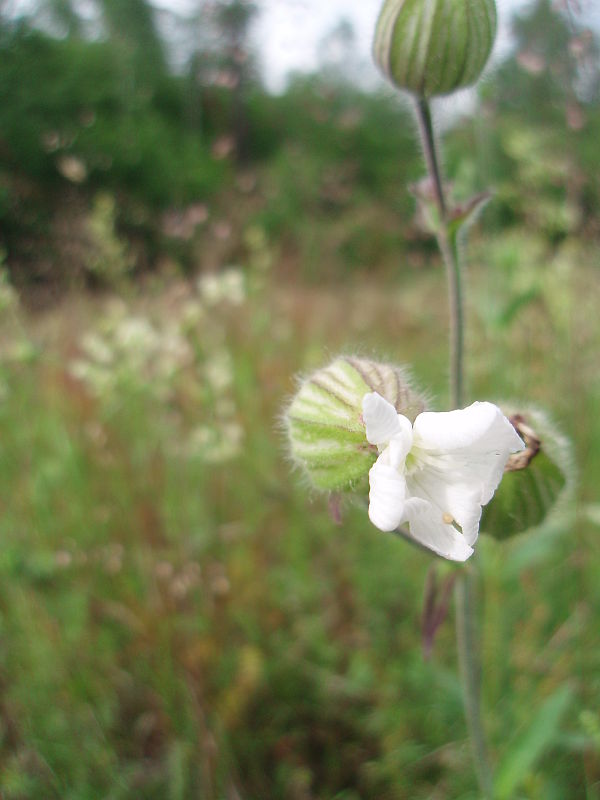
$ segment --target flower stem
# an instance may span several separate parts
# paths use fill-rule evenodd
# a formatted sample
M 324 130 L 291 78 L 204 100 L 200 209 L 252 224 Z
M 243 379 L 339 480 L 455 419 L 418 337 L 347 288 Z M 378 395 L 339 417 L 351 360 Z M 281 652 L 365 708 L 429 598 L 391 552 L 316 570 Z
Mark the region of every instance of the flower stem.
M 463 403 L 463 371 L 464 321 L 460 257 L 455 234 L 451 229 L 432 121 L 430 106 L 426 98 L 417 98 L 417 112 L 424 155 L 433 190 L 438 216 L 436 236 L 447 274 L 450 320 L 450 391 L 452 408 L 460 408 Z M 471 570 L 464 570 L 458 576 L 455 587 L 456 627 L 458 658 L 462 681 L 464 706 L 475 769 L 482 795 L 487 800 L 492 798 L 492 773 L 488 758 L 486 741 L 480 702 L 480 670 L 478 652 L 476 605 L 473 599 L 475 591 L 475 573 Z
M 461 268 L 458 249 L 455 236 L 451 235 L 448 223 L 448 213 L 432 121 L 430 106 L 426 98 L 417 98 L 417 112 L 424 155 L 429 175 L 432 182 L 439 219 L 436 232 L 437 241 L 446 268 L 448 287 L 450 326 L 450 371 L 451 403 L 452 408 L 460 408 L 463 401 L 463 382 L 464 321 L 461 274 Z
M 474 610 L 476 606 L 474 601 L 476 573 L 470 570 L 464 570 L 459 575 L 455 584 L 456 631 L 458 656 L 463 688 L 463 700 L 473 759 L 480 789 L 484 798 L 491 800 L 493 793 L 492 773 L 489 761 L 480 703 L 480 665 L 478 657 L 477 638 L 478 632 Z

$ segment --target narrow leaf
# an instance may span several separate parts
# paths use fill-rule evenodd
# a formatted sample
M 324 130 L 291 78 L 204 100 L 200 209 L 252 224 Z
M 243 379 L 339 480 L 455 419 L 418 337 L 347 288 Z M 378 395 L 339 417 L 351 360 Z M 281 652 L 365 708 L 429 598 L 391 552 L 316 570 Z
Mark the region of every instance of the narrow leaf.
M 467 227 L 473 223 L 492 196 L 491 192 L 485 191 L 474 196 L 464 203 L 451 209 L 450 218 L 448 225 L 448 231 L 451 241 L 455 241 L 463 228 Z
M 532 287 L 518 294 L 510 300 L 500 312 L 495 320 L 497 327 L 501 329 L 508 328 L 520 311 L 538 299 L 541 293 L 539 287 Z
M 514 797 L 515 792 L 539 759 L 557 737 L 561 720 L 572 699 L 572 688 L 564 685 L 548 698 L 539 709 L 527 726 L 517 735 L 509 747 L 497 770 L 495 781 L 495 800 L 507 800 Z

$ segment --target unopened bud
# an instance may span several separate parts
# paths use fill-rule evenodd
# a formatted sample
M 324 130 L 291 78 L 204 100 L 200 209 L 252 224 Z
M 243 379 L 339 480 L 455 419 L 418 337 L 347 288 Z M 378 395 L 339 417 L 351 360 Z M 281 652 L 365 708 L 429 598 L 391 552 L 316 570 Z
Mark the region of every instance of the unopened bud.
M 303 381 L 285 416 L 292 456 L 305 469 L 315 488 L 332 491 L 346 491 L 358 488 L 361 481 L 366 481 L 370 469 L 378 455 L 377 448 L 367 442 L 362 414 L 362 402 L 366 393 L 376 392 L 394 405 L 397 411 L 412 420 L 425 409 L 425 401 L 411 386 L 406 374 L 401 368 L 354 357 L 340 357 L 327 367 L 319 370 Z
M 393 84 L 422 98 L 447 94 L 476 82 L 485 66 L 494 42 L 496 30 L 496 9 L 494 0 L 386 0 L 381 11 L 376 28 L 373 47 L 374 60 Z

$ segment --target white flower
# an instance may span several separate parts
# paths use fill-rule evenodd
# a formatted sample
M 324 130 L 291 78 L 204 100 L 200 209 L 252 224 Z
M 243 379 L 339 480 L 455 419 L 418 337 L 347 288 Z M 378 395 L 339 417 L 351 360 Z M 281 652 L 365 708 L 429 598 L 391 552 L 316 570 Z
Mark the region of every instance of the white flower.
M 227 300 L 231 305 L 239 306 L 244 302 L 246 295 L 245 277 L 243 271 L 237 267 L 229 267 L 218 274 L 207 274 L 200 277 L 197 284 L 200 293 L 206 305 L 211 306 L 215 306 Z
M 377 446 L 380 454 L 369 473 L 370 489 L 369 518 L 381 531 L 390 531 L 408 523 L 410 535 L 414 540 L 444 557 L 456 561 L 465 561 L 471 554 L 478 535 L 482 509 L 491 499 L 500 481 L 509 455 L 524 448 L 523 443 L 510 422 L 493 403 L 477 402 L 465 409 L 440 413 L 428 412 L 420 413 L 413 424 L 378 393 L 372 392 L 363 397 L 363 418 L 368 442 Z

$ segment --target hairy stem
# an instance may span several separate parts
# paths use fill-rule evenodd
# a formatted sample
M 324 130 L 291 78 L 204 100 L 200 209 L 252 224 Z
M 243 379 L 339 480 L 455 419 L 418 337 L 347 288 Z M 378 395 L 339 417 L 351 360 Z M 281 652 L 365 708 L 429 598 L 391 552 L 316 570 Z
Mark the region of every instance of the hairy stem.
M 460 257 L 455 234 L 450 231 L 448 211 L 429 104 L 426 99 L 420 97 L 417 101 L 417 112 L 424 155 L 436 202 L 438 217 L 436 236 L 447 273 L 450 320 L 450 391 L 452 408 L 460 408 L 463 403 L 463 370 L 464 322 Z M 476 774 L 482 795 L 487 800 L 492 798 L 492 773 L 488 758 L 485 734 L 480 703 L 480 671 L 478 649 L 476 606 L 473 598 L 475 575 L 470 569 L 459 573 L 455 587 L 457 649 L 463 688 L 463 701 Z
M 424 155 L 429 175 L 432 182 L 439 219 L 436 234 L 437 242 L 445 264 L 448 286 L 450 326 L 450 391 L 452 409 L 461 407 L 463 400 L 463 383 L 464 320 L 460 258 L 455 237 L 450 235 L 448 223 L 448 215 L 441 172 L 429 104 L 426 99 L 420 97 L 417 101 L 417 112 Z

